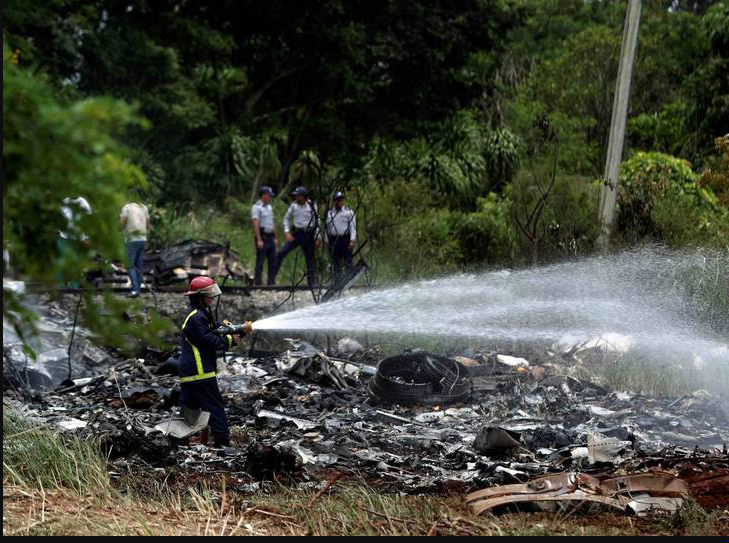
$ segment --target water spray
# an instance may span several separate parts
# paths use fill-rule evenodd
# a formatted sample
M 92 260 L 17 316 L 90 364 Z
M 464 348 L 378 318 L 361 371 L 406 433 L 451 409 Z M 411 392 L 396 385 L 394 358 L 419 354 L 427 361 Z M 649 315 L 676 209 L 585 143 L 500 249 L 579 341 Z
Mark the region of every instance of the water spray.
M 608 335 L 625 339 L 631 348 L 650 354 L 652 358 L 686 357 L 729 361 L 729 310 L 729 255 L 725 252 L 682 253 L 650 248 L 603 257 L 595 257 L 554 265 L 515 271 L 506 270 L 476 274 L 466 274 L 409 283 L 393 288 L 378 290 L 262 319 L 249 325 L 258 332 L 269 331 L 386 334 L 409 334 L 448 338 L 474 338 L 482 343 L 520 341 L 546 344 L 587 342 Z

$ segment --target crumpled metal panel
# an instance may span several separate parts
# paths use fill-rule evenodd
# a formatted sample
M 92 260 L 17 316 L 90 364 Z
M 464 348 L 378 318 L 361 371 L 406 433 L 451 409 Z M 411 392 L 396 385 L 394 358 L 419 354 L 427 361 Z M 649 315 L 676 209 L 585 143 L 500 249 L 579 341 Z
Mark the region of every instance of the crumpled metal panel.
M 647 473 L 604 479 L 602 480 L 586 474 L 570 472 L 546 476 L 534 479 L 525 484 L 503 485 L 475 492 L 467 496 L 466 500 L 474 514 L 478 515 L 499 506 L 523 503 L 556 502 L 595 502 L 625 511 L 630 509 L 637 514 L 643 514 L 656 509 L 674 511 L 680 504 L 682 499 L 690 495 L 690 488 L 687 483 L 671 474 L 657 473 Z

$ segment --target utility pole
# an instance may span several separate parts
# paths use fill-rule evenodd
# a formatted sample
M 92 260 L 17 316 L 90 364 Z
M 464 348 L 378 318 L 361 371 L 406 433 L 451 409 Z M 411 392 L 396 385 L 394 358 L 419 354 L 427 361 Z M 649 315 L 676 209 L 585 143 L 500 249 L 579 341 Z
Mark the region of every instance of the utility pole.
M 620 57 L 619 69 L 616 85 L 603 184 L 600 195 L 599 216 L 601 230 L 597 241 L 599 249 L 606 254 L 608 250 L 615 213 L 618 184 L 619 170 L 623 154 L 631 83 L 633 67 L 637 45 L 641 11 L 641 0 L 628 0 L 628 5 L 625 22 Z

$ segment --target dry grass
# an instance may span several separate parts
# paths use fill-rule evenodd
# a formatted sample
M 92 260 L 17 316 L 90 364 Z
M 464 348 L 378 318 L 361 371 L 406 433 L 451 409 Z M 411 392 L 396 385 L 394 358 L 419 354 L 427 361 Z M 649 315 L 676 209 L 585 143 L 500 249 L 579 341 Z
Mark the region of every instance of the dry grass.
M 89 495 L 82 496 L 65 490 L 31 491 L 5 481 L 3 496 L 3 535 L 396 535 L 641 535 L 652 534 L 675 535 L 712 535 L 726 532 L 729 527 L 729 511 L 707 512 L 695 505 L 676 516 L 638 519 L 610 511 L 581 514 L 516 514 L 474 517 L 467 509 L 461 497 L 383 495 L 359 483 L 347 483 L 337 486 L 310 505 L 316 493 L 281 489 L 269 495 L 242 496 L 227 492 L 224 486 L 216 490 L 196 491 L 151 500 L 138 498 Z

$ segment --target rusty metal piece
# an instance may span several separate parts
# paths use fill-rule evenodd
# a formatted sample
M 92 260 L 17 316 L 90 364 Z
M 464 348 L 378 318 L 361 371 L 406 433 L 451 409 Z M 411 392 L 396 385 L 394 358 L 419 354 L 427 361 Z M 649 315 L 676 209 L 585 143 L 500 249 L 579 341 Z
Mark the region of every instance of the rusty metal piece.
M 687 483 L 671 474 L 661 473 L 644 473 L 601 480 L 595 477 L 580 473 L 561 473 L 534 479 L 525 484 L 505 485 L 486 489 L 470 494 L 466 499 L 473 513 L 477 515 L 499 506 L 512 504 L 548 502 L 594 502 L 610 506 L 625 511 L 630 509 L 638 515 L 653 509 L 673 510 L 681 504 L 681 499 L 690 495 L 690 488 Z

